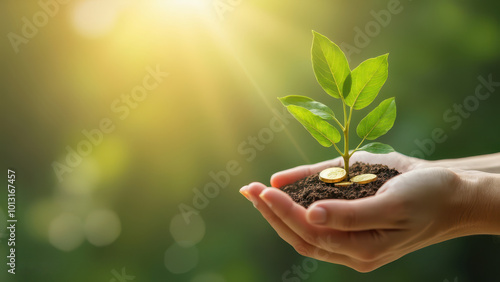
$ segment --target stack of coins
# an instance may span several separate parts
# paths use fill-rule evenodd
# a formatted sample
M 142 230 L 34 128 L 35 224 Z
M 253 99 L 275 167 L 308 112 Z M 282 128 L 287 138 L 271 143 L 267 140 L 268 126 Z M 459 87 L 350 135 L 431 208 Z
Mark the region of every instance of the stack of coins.
M 373 174 L 364 174 L 352 177 L 350 181 L 344 181 L 347 177 L 347 172 L 342 168 L 338 167 L 329 168 L 324 170 L 320 172 L 319 177 L 320 180 L 326 183 L 335 183 L 335 186 L 346 187 L 351 185 L 354 183 L 362 184 L 366 184 L 378 180 L 377 175 Z
M 353 184 L 354 183 L 349 181 L 345 181 L 343 182 L 335 183 L 335 186 L 342 187 L 347 187 Z
M 347 175 L 346 171 L 342 168 L 338 167 L 332 167 L 334 168 L 329 168 L 322 171 L 319 175 L 319 179 L 324 182 L 329 183 L 336 183 L 340 182 L 345 179 Z
M 377 175 L 373 174 L 363 174 L 351 178 L 351 181 L 360 184 L 366 184 L 374 181 L 377 180 Z

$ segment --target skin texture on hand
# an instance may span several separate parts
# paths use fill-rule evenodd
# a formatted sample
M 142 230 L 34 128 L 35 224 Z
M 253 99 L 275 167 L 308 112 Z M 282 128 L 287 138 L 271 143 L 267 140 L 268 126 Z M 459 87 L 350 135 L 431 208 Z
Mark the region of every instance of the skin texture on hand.
M 434 166 L 445 167 L 466 170 L 476 170 L 484 172 L 495 173 L 500 173 L 500 153 L 494 153 L 496 154 L 483 155 L 457 159 L 444 160 L 440 160 L 429 162 Z
M 378 155 L 361 152 L 353 155 L 352 162 L 381 163 L 397 169 L 404 173 L 385 183 L 375 196 L 354 200 L 323 200 L 315 202 L 307 209 L 297 204 L 286 194 L 279 189 L 269 188 L 260 183 L 253 183 L 241 189 L 241 193 L 251 201 L 276 231 L 280 237 L 294 247 L 299 254 L 332 263 L 345 265 L 361 272 L 368 272 L 393 261 L 411 252 L 436 243 L 462 236 L 482 233 L 485 226 L 490 226 L 497 218 L 489 220 L 479 220 L 485 212 L 479 212 L 484 197 L 490 197 L 485 193 L 476 193 L 479 176 L 460 176 L 450 169 L 432 166 L 431 162 L 410 158 L 398 153 Z M 280 172 L 272 176 L 271 183 L 273 187 L 280 187 L 332 166 L 342 166 L 342 158 L 307 166 L 301 166 Z M 498 205 L 492 204 L 488 212 L 498 212 Z

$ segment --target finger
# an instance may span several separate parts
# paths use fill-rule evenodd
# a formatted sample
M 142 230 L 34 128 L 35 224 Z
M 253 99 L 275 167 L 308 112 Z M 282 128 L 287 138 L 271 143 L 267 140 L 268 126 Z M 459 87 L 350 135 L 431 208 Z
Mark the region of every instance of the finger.
M 278 189 L 272 188 L 267 188 L 259 195 L 274 213 L 278 217 L 293 231 L 307 242 L 318 247 L 332 251 L 339 252 L 343 241 L 344 243 L 348 238 L 348 234 L 345 232 L 340 232 L 324 227 L 311 225 L 306 219 L 306 209 L 296 203 L 284 192 Z M 336 243 L 334 245 L 324 241 L 324 238 L 328 236 L 329 241 Z
M 354 200 L 323 200 L 313 203 L 308 209 L 306 213 L 307 222 L 319 226 L 323 226 L 338 230 L 347 231 L 360 231 L 378 229 L 398 229 L 402 216 L 398 209 L 397 199 L 392 195 L 384 193 L 375 196 Z
M 381 164 L 386 165 L 390 168 L 395 168 L 401 172 L 405 172 L 412 169 L 421 162 L 421 160 L 406 156 L 402 154 L 397 152 L 393 152 L 386 154 L 375 154 L 364 151 L 358 151 L 351 157 L 350 161 L 351 165 L 357 162 L 362 162 L 372 164 Z
M 314 258 L 320 260 L 343 265 L 350 267 L 362 272 L 366 269 L 372 267 L 375 260 L 372 249 L 376 249 L 380 242 L 373 236 L 371 231 L 357 232 L 340 232 L 326 228 L 327 232 L 320 234 L 316 234 L 312 233 L 308 235 L 303 233 L 299 234 L 280 218 L 269 206 L 276 208 L 277 204 L 273 197 L 266 194 L 273 190 L 280 192 L 278 189 L 271 188 L 267 188 L 262 184 L 258 183 L 254 183 L 247 187 L 246 191 L 250 199 L 254 198 L 259 194 L 263 195 L 263 198 L 269 197 L 268 204 L 258 199 L 254 199 L 256 208 L 261 212 L 264 217 L 278 233 L 280 237 L 290 244 L 301 255 Z M 316 244 L 312 244 L 308 241 L 315 241 Z
M 314 228 L 305 222 L 304 213 L 304 208 L 294 203 L 287 203 L 286 198 L 281 198 L 283 192 L 277 189 L 269 188 L 264 190 L 260 195 L 273 213 L 289 228 L 291 232 L 300 237 L 299 245 L 292 243 L 291 244 L 299 254 L 305 256 L 332 263 L 344 265 L 362 272 L 370 271 L 374 269 L 375 262 L 379 259 L 378 252 L 373 251 L 379 247 L 380 243 L 380 238 L 367 231 L 359 232 L 342 232 L 325 228 Z
M 317 228 L 316 228 L 308 223 L 305 218 L 306 209 L 296 203 L 285 193 L 278 189 L 273 188 L 269 188 L 262 191 L 259 196 L 275 214 L 278 217 L 288 226 L 298 234 L 300 235 L 307 234 L 315 234 Z
M 306 209 L 296 203 L 286 194 L 279 189 L 271 188 L 267 188 L 261 192 L 260 197 L 274 214 L 286 226 L 308 244 L 323 250 L 333 253 L 350 257 L 363 257 L 363 254 L 358 255 L 360 246 L 364 246 L 364 244 L 374 242 L 374 237 L 370 236 L 371 232 L 347 232 L 335 230 L 328 227 L 316 226 L 309 223 L 306 218 Z M 309 254 L 305 254 L 303 249 L 295 247 L 298 252 L 306 256 L 312 256 Z M 342 264 L 346 264 L 345 260 Z
M 303 178 L 318 172 L 330 167 L 339 166 L 343 164 L 342 158 L 338 158 L 326 161 L 311 165 L 304 165 L 278 172 L 272 175 L 271 180 L 271 186 L 274 187 L 279 188 L 284 186 L 295 182 Z
M 279 236 L 293 247 L 301 255 L 336 264 L 344 265 L 351 268 L 358 269 L 362 267 L 362 263 L 346 255 L 329 251 L 311 244 L 307 242 L 301 237 L 287 226 L 268 206 L 259 196 L 267 187 L 260 183 L 253 183 L 248 186 L 243 187 L 241 192 L 250 200 L 254 202 L 255 207 L 260 211 L 263 216 L 277 232 Z M 333 245 L 337 245 L 329 234 L 323 241 L 328 244 Z
M 259 196 L 261 192 L 267 188 L 266 186 L 260 183 L 251 183 L 241 194 L 246 194 L 248 199 L 253 202 L 255 206 L 263 216 L 275 230 L 281 238 L 291 245 L 300 253 L 311 252 L 313 248 L 313 246 L 306 242 L 298 235 L 285 224 L 263 201 Z

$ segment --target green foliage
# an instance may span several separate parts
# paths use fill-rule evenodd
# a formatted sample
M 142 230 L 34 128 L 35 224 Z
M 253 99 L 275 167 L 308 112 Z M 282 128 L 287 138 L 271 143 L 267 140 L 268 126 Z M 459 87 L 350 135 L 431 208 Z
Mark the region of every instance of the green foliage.
M 339 142 L 341 138 L 340 134 L 337 129 L 327 122 L 307 109 L 299 106 L 293 105 L 288 105 L 287 109 L 310 133 L 322 146 L 329 147 L 333 144 Z
M 365 139 L 370 140 L 374 140 L 379 137 L 387 133 L 392 127 L 394 123 L 396 116 L 396 106 L 394 98 L 389 98 L 380 103 L 380 105 L 370 112 L 366 117 L 362 119 L 357 128 L 357 133 L 359 137 Z
M 339 98 L 344 96 L 344 93 L 349 92 L 344 90 L 344 84 L 351 73 L 346 56 L 339 47 L 324 36 L 318 33 L 313 31 L 312 63 L 315 75 L 318 82 L 328 94 L 335 98 Z
M 396 106 L 394 97 L 383 101 L 365 117 L 361 121 L 357 127 L 357 134 L 362 140 L 353 151 L 349 151 L 349 135 L 351 118 L 354 110 L 359 110 L 371 105 L 388 78 L 388 54 L 366 60 L 351 72 L 346 56 L 338 46 L 323 35 L 313 31 L 312 60 L 313 69 L 317 80 L 327 94 L 341 101 L 343 107 L 344 123 L 340 123 L 333 111 L 327 106 L 308 97 L 295 95 L 278 98 L 288 110 L 310 133 L 320 144 L 326 147 L 334 146 L 345 161 L 345 168 L 348 172 L 349 159 L 354 152 L 362 150 L 373 153 L 383 154 L 395 151 L 391 146 L 377 142 L 361 146 L 365 140 L 373 140 L 387 133 L 392 127 L 396 118 Z M 336 145 L 341 139 L 341 133 L 327 120 L 333 120 L 340 128 L 344 136 L 344 153 Z
M 323 104 L 319 102 L 317 102 L 310 98 L 305 96 L 293 95 L 280 98 L 279 99 L 285 107 L 290 105 L 294 105 L 299 106 L 305 108 L 314 114 L 320 117 L 325 120 L 329 120 L 335 118 L 334 112 L 330 108 Z
M 358 149 L 359 150 L 366 151 L 371 153 L 380 154 L 386 154 L 392 152 L 394 152 L 394 149 L 390 146 L 389 145 L 378 142 L 374 142 L 365 145 Z
M 388 54 L 386 54 L 375 58 L 369 59 L 360 64 L 357 68 L 352 71 L 352 85 L 351 92 L 345 101 L 348 106 L 353 106 L 355 110 L 363 109 L 371 103 L 375 99 L 388 77 Z

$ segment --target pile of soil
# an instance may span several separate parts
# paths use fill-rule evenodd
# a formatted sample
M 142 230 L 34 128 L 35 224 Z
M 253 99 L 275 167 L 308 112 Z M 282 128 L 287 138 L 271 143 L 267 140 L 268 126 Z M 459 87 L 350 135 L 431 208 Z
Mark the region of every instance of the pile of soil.
M 346 199 L 350 200 L 355 199 L 362 198 L 374 195 L 378 190 L 386 181 L 395 176 L 401 173 L 395 169 L 392 169 L 385 165 L 377 164 L 368 164 L 360 162 L 355 162 L 350 168 L 350 178 L 361 174 L 365 174 L 369 173 L 377 175 L 378 179 L 377 180 L 367 184 L 360 184 L 354 183 L 350 186 L 346 187 L 338 187 L 333 184 L 335 183 L 325 183 L 319 179 L 319 172 L 315 174 L 306 177 L 294 183 L 279 188 L 292 197 L 293 200 L 306 208 L 316 201 L 326 199 Z

